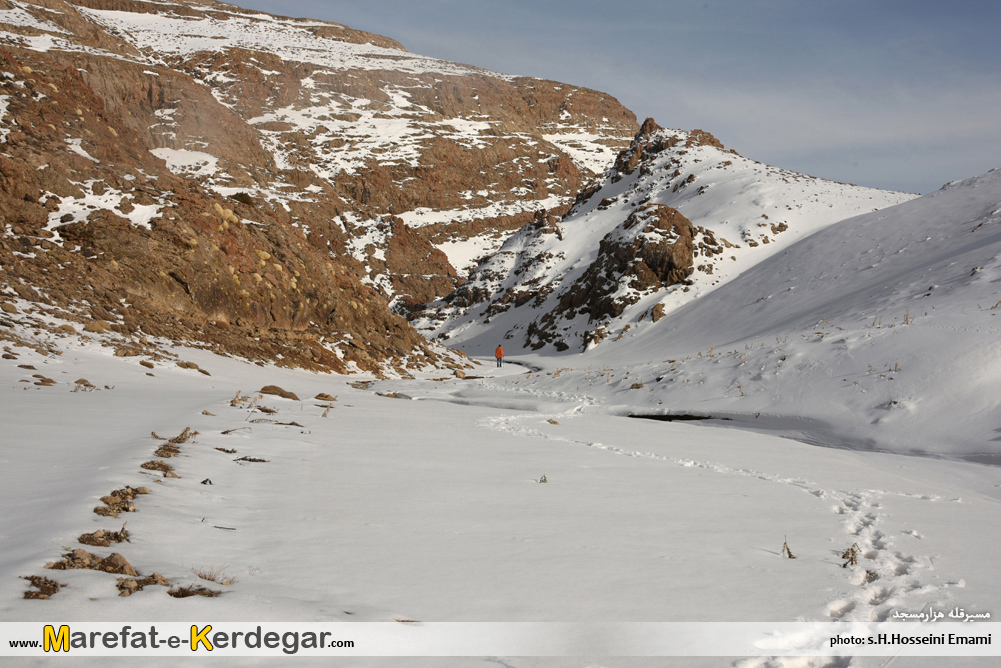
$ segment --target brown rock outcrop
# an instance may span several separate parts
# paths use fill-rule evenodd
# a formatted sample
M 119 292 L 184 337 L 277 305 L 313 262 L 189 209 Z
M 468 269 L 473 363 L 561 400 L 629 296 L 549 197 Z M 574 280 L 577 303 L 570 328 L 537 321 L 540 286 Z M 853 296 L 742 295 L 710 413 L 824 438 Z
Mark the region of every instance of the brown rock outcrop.
M 220 34 L 218 51 L 159 51 L 139 36 L 145 23 L 129 16 L 161 14 L 166 22 L 193 19 L 254 22 L 252 14 L 232 15 L 232 6 L 205 0 L 182 0 L 172 5 L 128 0 L 35 0 L 19 5 L 43 27 L 3 25 L 12 35 L 54 34 L 68 47 L 43 51 L 8 44 L 0 49 L 0 93 L 7 100 L 0 122 L 5 155 L 0 157 L 0 282 L 19 291 L 33 285 L 31 299 L 56 305 L 94 334 L 147 335 L 203 341 L 235 354 L 321 370 L 378 369 L 383 365 L 436 363 L 439 354 L 388 307 L 392 296 L 403 312 L 452 290 L 463 280 L 436 245 L 481 234 L 508 234 L 534 215 L 524 200 L 558 199 L 568 205 L 591 172 L 559 147 L 562 137 L 585 131 L 603 136 L 595 145 L 621 148 L 635 129 L 635 117 L 609 95 L 548 81 L 509 77 L 411 55 L 393 40 L 331 24 L 283 19 L 285 30 L 310 33 L 320 44 L 353 43 L 366 66 L 334 67 L 265 45 L 251 48 Z M 408 228 L 397 216 L 420 207 L 438 212 L 482 208 L 483 216 L 442 214 L 427 228 Z M 370 128 L 388 120 L 410 129 L 397 139 L 382 139 Z M 365 254 L 363 242 L 381 220 L 389 220 L 374 252 Z M 91 317 L 76 313 L 86 300 Z

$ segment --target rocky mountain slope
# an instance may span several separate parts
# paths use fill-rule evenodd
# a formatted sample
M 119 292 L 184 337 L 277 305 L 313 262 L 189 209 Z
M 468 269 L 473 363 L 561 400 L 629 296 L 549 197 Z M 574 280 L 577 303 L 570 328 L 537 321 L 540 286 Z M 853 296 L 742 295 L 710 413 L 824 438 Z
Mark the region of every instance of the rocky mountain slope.
M 451 295 L 430 305 L 416 322 L 423 331 L 469 351 L 487 352 L 501 339 L 507 348 L 577 352 L 606 340 L 648 328 L 679 307 L 708 295 L 746 270 L 797 241 L 840 220 L 910 200 L 914 195 L 837 183 L 773 167 L 739 156 L 707 132 L 663 129 L 649 118 L 600 183 L 582 192 L 567 216 L 539 215 L 471 274 L 470 279 Z
M 510 76 L 411 54 L 393 40 L 330 23 L 276 17 L 209 0 L 180 0 L 171 3 L 124 0 L 0 0 L 0 211 L 2 284 L 25 298 L 58 306 L 84 323 L 94 320 L 132 332 L 207 340 L 244 354 L 340 370 L 435 363 L 437 354 L 387 304 L 392 299 L 400 311 L 454 290 L 469 262 L 499 244 L 543 208 L 561 215 L 587 178 L 604 170 L 635 129 L 635 117 L 608 95 L 553 82 Z

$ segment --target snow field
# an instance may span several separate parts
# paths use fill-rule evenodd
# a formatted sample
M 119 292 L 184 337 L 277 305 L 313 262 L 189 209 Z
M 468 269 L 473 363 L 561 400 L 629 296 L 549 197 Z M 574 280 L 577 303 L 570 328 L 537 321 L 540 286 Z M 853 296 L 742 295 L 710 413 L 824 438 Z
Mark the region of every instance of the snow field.
M 1001 592 L 989 565 L 999 545 L 981 531 L 999 520 L 998 470 L 972 464 L 819 448 L 766 435 L 710 427 L 617 417 L 599 396 L 549 389 L 516 365 L 477 367 L 478 380 L 381 380 L 365 390 L 347 385 L 350 379 L 254 365 L 190 349 L 174 350 L 213 375 L 158 362 L 152 371 L 86 343 L 53 358 L 25 352 L 1 365 L 5 438 L 0 535 L 18 538 L 0 561 L 0 618 L 24 620 L 63 618 L 150 620 L 225 619 L 343 621 L 693 621 L 882 620 L 896 611 L 961 605 L 969 611 L 990 610 Z M 48 571 L 42 568 L 83 532 L 119 528 L 127 519 L 132 541 L 109 548 L 86 548 L 100 556 L 118 550 L 144 575 L 157 571 L 182 586 L 198 583 L 225 592 L 219 598 L 170 598 L 156 585 L 120 599 L 113 575 L 89 571 Z M 169 460 L 180 478 L 171 480 L 140 468 L 160 443 L 149 435 L 174 436 L 187 426 L 200 432 Z M 138 512 L 105 519 L 92 513 L 100 497 L 123 485 L 148 486 L 152 492 L 135 500 Z M 22 575 L 44 575 L 69 585 L 47 601 L 21 601 Z M 298 393 L 301 402 L 266 395 L 256 403 L 274 414 L 229 405 L 237 390 L 252 394 L 267 383 Z M 53 388 L 16 382 L 31 374 L 15 364 L 29 363 L 58 382 Z M 217 569 L 237 581 L 228 586 L 198 580 L 192 571 Z M 859 566 L 842 569 L 840 554 L 855 542 L 862 549 Z M 562 665 L 553 661 L 506 659 L 509 666 Z M 99 390 L 72 392 L 77 377 L 87 377 Z M 334 402 L 310 400 L 318 391 L 337 396 Z M 785 538 L 797 559 L 778 555 Z M 877 573 L 876 581 L 863 583 L 866 569 Z M 236 462 L 244 456 L 267 462 Z

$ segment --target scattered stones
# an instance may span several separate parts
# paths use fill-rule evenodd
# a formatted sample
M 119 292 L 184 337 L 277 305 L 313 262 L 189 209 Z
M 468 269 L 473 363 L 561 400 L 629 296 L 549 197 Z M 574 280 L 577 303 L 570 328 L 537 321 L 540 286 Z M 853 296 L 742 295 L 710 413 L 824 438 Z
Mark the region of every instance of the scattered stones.
M 21 576 L 21 578 L 29 581 L 38 591 L 29 590 L 24 592 L 23 599 L 35 599 L 46 600 L 48 599 L 66 585 L 57 582 L 41 576 Z
M 13 304 L 6 302 L 2 302 L 0 305 L 0 310 L 6 313 L 11 314 L 15 314 L 19 313 L 18 309 Z
M 129 542 L 130 534 L 123 524 L 122 530 L 117 531 L 99 530 L 92 533 L 86 533 L 81 535 L 78 540 L 81 544 L 102 547 L 108 547 L 113 543 Z
M 314 398 L 321 401 L 337 401 L 337 398 L 330 395 L 326 393 L 318 393 Z
M 64 334 L 76 334 L 76 329 L 71 325 L 67 324 L 63 324 L 55 328 L 56 332 Z
M 183 361 L 176 362 L 176 366 L 184 369 L 188 369 L 199 370 L 199 366 L 196 363 Z
M 142 464 L 140 467 L 147 470 L 163 472 L 165 478 L 179 478 L 176 473 L 175 474 L 171 465 L 162 460 L 152 460 Z
M 120 489 L 114 491 L 108 495 L 101 498 L 101 501 L 106 505 L 93 508 L 96 515 L 112 517 L 117 517 L 119 512 L 136 512 L 136 507 L 130 502 L 138 495 L 148 494 L 149 490 L 145 487 L 132 488 L 127 486 L 127 487 Z
M 171 581 L 158 573 L 153 573 L 152 575 L 141 579 L 129 578 L 119 578 L 116 586 L 120 592 L 119 597 L 127 597 L 147 586 L 156 585 L 166 586 L 172 583 Z
M 58 562 L 50 562 L 45 568 L 57 570 L 88 569 L 134 576 L 139 575 L 123 555 L 116 552 L 104 558 L 99 557 L 82 548 L 78 548 L 63 555 L 63 560 Z
M 175 456 L 180 453 L 180 448 L 169 442 L 161 445 L 154 452 L 155 456 L 165 458 L 170 458 Z
M 278 396 L 284 398 L 298 401 L 299 397 L 293 393 L 285 390 L 276 385 L 267 385 L 259 391 L 262 394 Z
M 186 427 L 178 436 L 171 438 L 166 438 L 158 436 L 155 432 L 151 432 L 151 435 L 154 439 L 166 441 L 172 445 L 180 445 L 186 442 L 191 438 L 199 434 L 199 432 L 191 430 L 190 427 Z
M 152 369 L 155 365 L 151 362 L 147 360 L 143 360 L 139 362 L 140 365 L 146 368 Z
M 19 358 L 15 355 L 10 353 L 3 353 L 1 357 L 4 359 L 11 360 L 16 360 Z
M 84 327 L 84 331 L 87 332 L 99 334 L 106 334 L 111 328 L 111 323 L 103 320 L 94 320 L 87 323 Z
M 20 368 L 28 370 L 36 370 L 36 368 L 32 365 L 24 364 L 18 365 L 19 369 Z
M 463 371 L 459 369 L 455 369 L 454 372 L 454 376 L 457 378 L 461 379 L 465 379 L 467 374 Z

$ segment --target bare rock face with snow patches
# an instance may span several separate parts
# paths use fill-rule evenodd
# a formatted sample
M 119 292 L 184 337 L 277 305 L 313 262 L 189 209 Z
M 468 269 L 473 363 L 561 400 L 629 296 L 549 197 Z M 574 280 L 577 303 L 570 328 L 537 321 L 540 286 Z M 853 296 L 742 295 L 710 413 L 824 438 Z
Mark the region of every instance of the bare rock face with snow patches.
M 910 200 L 915 196 L 831 182 L 765 165 L 736 154 L 707 132 L 664 129 L 648 118 L 629 146 L 621 152 L 601 182 L 583 190 L 566 216 L 523 228 L 472 273 L 468 281 L 449 297 L 429 305 L 413 321 L 426 333 L 469 350 L 487 349 L 499 337 L 531 349 L 577 350 L 648 327 L 655 327 L 659 318 L 729 282 L 745 270 L 800 239 L 845 218 Z
M 504 75 L 409 53 L 393 40 L 325 22 L 280 18 L 209 0 L 166 3 L 123 0 L 0 2 L 0 230 L 0 260 L 7 289 L 66 308 L 85 303 L 106 309 L 125 331 L 216 342 L 239 354 L 340 371 L 435 363 L 438 355 L 390 306 L 404 312 L 455 289 L 474 260 L 495 248 L 543 208 L 562 214 L 570 207 L 584 180 L 604 171 L 635 129 L 635 117 L 608 95 L 553 82 Z
M 700 252 L 707 257 L 721 254 L 724 249 L 716 240 L 711 231 L 696 227 L 676 210 L 661 204 L 648 203 L 640 206 L 599 242 L 598 254 L 585 273 L 562 295 L 559 305 L 542 320 L 543 329 L 552 331 L 552 324 L 562 317 L 573 317 L 577 311 L 588 313 L 592 319 L 615 318 L 644 295 L 684 282 L 694 271 L 694 259 Z M 540 338 L 532 347 L 541 348 L 545 339 Z M 703 270 L 712 271 L 711 265 L 703 265 Z

